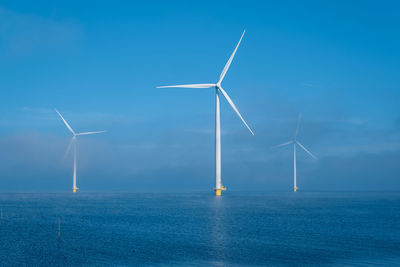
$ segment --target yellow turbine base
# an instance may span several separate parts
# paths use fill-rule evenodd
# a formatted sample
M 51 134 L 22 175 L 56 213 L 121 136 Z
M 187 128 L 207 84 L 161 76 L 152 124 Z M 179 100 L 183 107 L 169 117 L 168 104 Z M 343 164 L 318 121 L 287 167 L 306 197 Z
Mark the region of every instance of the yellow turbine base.
M 296 192 L 298 188 L 296 187 L 294 187 L 293 191 Z
M 216 197 L 217 196 L 221 196 L 221 192 L 224 191 L 228 190 L 225 188 L 227 187 L 222 186 L 220 189 L 214 188 L 215 192 Z
M 78 189 L 77 188 L 73 188 L 73 193 L 76 193 Z

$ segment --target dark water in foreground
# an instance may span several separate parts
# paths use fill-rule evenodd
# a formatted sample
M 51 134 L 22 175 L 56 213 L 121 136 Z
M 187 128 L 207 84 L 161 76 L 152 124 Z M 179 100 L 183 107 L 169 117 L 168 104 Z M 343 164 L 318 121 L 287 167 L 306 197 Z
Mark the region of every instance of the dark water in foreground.
M 210 192 L 189 194 L 162 194 L 86 193 L 80 192 L 76 194 L 0 194 L 0 205 L 3 209 L 3 220 L 0 226 L 0 265 L 99 265 L 169 265 L 192 266 L 288 265 L 375 265 L 400 266 L 400 192 L 358 193 L 308 193 L 302 192 L 272 193 L 228 192 L 221 198 L 214 197 Z M 61 217 L 61 241 L 58 240 L 58 217 Z

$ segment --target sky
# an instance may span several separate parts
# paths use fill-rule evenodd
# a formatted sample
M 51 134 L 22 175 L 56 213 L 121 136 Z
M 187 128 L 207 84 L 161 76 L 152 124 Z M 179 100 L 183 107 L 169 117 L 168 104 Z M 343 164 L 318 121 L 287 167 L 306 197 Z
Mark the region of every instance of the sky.
M 216 82 L 244 29 L 246 33 L 222 85 L 256 135 L 250 134 L 225 99 L 221 99 L 222 157 L 222 183 L 230 190 L 290 191 L 293 185 L 293 147 L 272 148 L 293 138 L 299 112 L 302 120 L 298 138 L 319 160 L 314 160 L 301 150 L 297 150 L 298 187 L 304 191 L 361 190 L 400 190 L 400 35 L 400 4 L 396 1 L 144 1 L 29 1 L 1 0 L 0 5 L 0 191 L 70 191 L 72 187 L 72 154 L 64 155 L 72 136 L 53 109 L 58 109 L 76 132 L 106 129 L 108 133 L 78 137 L 78 186 L 83 191 L 178 192 L 211 190 L 215 185 L 214 127 L 215 121 L 215 93 L 213 89 L 156 89 L 161 85 Z

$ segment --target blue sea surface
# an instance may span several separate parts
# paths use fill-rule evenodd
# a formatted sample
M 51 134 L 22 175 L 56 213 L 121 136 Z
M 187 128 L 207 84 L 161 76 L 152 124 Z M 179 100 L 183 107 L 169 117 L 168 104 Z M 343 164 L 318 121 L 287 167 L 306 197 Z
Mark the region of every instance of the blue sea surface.
M 61 265 L 74 266 L 102 265 L 143 266 L 295 266 L 319 265 L 334 266 L 368 266 L 373 265 L 400 266 L 400 192 L 237 192 L 229 191 L 221 197 L 214 197 L 211 192 L 168 194 L 108 193 L 24 193 L 18 194 L 0 193 L 0 205 L 3 209 L 3 217 L 0 227 L 0 266 L 30 265 L 55 266 Z M 61 222 L 61 236 L 58 240 L 58 218 Z

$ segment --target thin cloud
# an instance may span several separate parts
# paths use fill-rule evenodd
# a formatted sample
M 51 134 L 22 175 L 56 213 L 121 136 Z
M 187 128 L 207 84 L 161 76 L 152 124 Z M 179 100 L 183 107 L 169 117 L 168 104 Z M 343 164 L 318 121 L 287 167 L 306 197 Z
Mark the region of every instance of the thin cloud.
M 2 40 L 8 52 L 13 55 L 28 55 L 38 50 L 57 50 L 70 47 L 79 39 L 82 34 L 82 27 L 75 21 L 58 21 L 54 19 L 31 14 L 18 13 L 0 6 L 0 40 Z
M 301 85 L 307 87 L 317 88 L 320 87 L 312 83 L 307 82 L 303 82 L 302 84 L 301 82 Z

